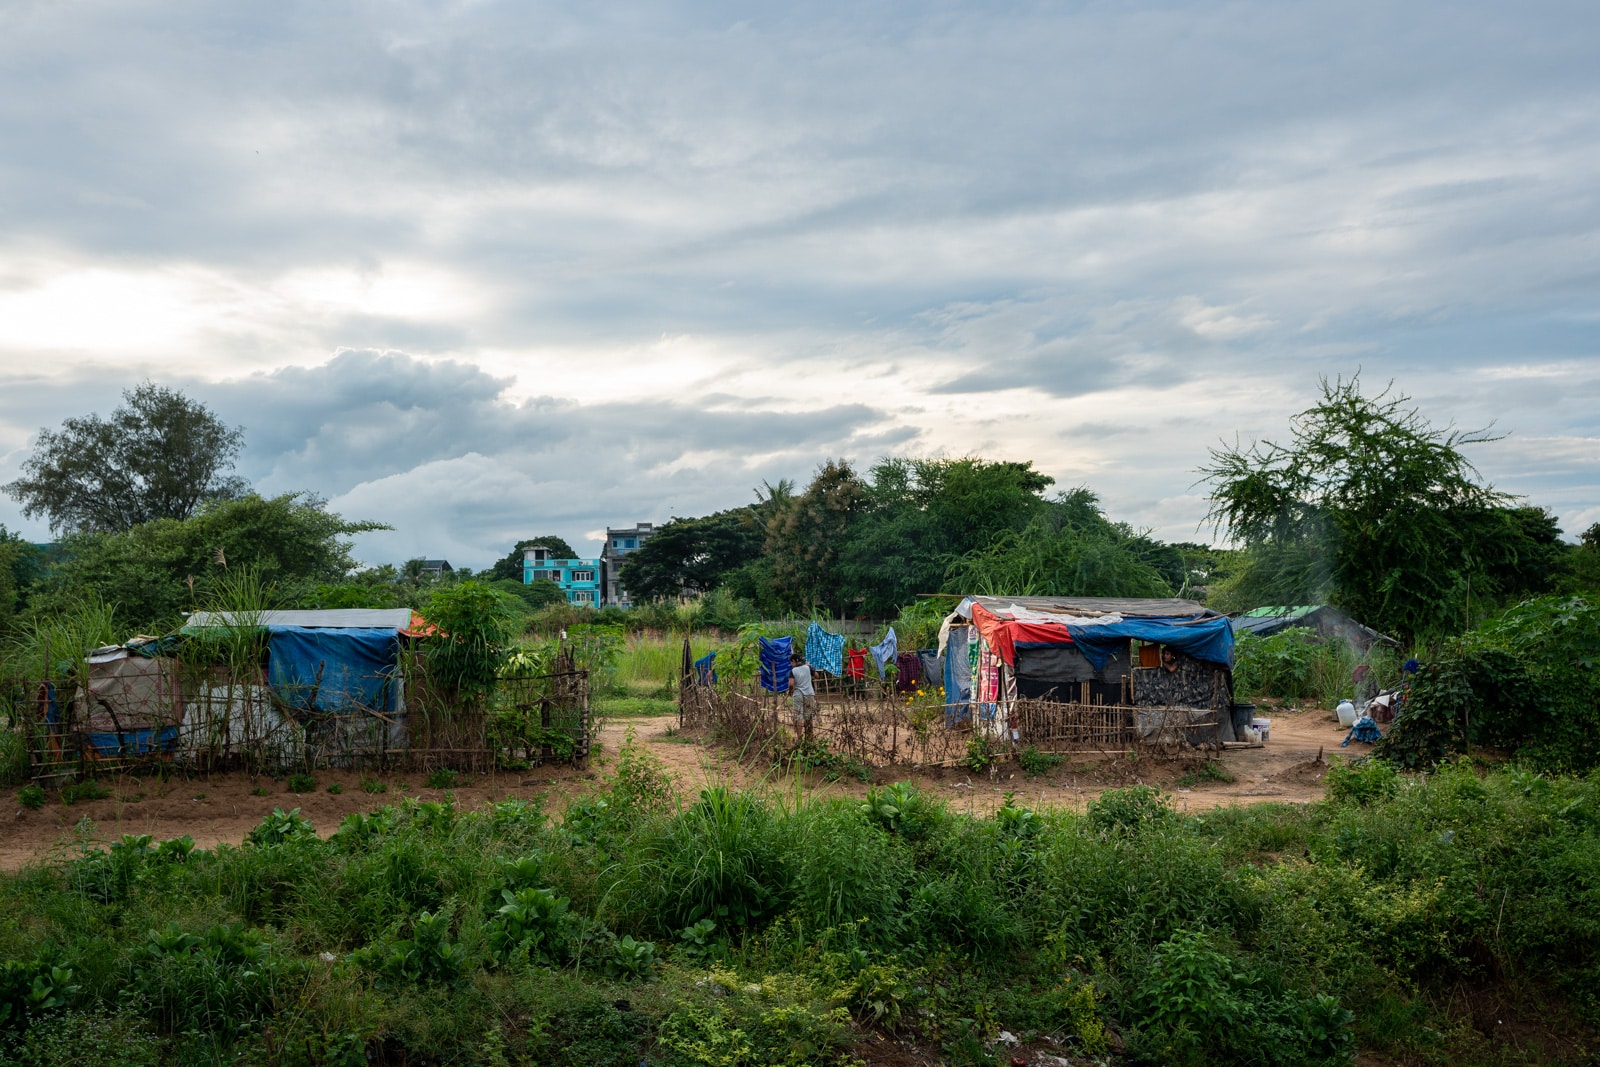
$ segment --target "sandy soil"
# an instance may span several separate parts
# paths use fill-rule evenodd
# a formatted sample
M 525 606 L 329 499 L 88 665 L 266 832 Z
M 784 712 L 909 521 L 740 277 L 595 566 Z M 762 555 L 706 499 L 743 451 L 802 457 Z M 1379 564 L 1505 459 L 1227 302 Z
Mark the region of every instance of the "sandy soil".
M 1141 757 L 1073 758 L 1048 775 L 1030 779 L 1011 763 L 986 776 L 946 768 L 919 773 L 896 767 L 877 771 L 874 782 L 823 782 L 817 774 L 794 778 L 724 760 L 702 745 L 675 735 L 676 716 L 616 720 L 603 730 L 599 752 L 588 768 L 543 767 L 520 773 L 460 776 L 451 792 L 460 808 L 471 809 L 510 797 L 543 800 L 548 811 L 559 811 L 568 799 L 599 787 L 629 728 L 661 760 L 686 798 L 711 784 L 763 785 L 781 792 L 823 796 L 860 796 L 875 784 L 909 778 L 958 809 L 980 814 L 995 810 L 1010 791 L 1024 804 L 1081 807 L 1107 789 L 1142 783 L 1171 790 L 1180 810 L 1200 810 L 1230 804 L 1313 801 L 1323 796 L 1324 757 L 1341 751 L 1351 756 L 1367 752 L 1370 746 L 1337 747 L 1345 735 L 1328 711 L 1273 711 L 1270 740 L 1263 748 L 1227 751 L 1221 759 L 1236 781 L 1177 785 L 1199 761 L 1177 762 Z M 39 812 L 26 810 L 9 794 L 0 810 L 0 870 L 13 871 L 30 862 L 70 853 L 80 844 L 115 840 L 122 834 L 150 834 L 158 840 L 188 834 L 202 847 L 237 843 L 275 807 L 300 808 L 322 834 L 331 833 L 347 813 L 372 811 L 403 796 L 444 800 L 444 790 L 427 789 L 421 772 L 372 776 L 387 788 L 382 794 L 363 791 L 361 773 L 325 770 L 317 775 L 317 790 L 296 796 L 270 777 L 233 774 L 191 778 L 123 777 L 106 780 L 111 797 L 67 806 L 53 795 Z M 336 782 L 342 792 L 325 791 Z

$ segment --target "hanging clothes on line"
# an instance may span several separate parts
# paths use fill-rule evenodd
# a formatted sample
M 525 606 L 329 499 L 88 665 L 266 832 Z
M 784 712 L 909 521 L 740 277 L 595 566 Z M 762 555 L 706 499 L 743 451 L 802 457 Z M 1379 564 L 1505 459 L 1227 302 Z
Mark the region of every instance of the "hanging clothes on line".
M 931 649 L 919 649 L 917 654 L 920 662 L 920 676 L 928 686 L 942 684 L 943 671 L 937 650 Z
M 760 670 L 760 685 L 769 692 L 781 693 L 788 692 L 791 668 L 792 637 L 768 638 L 758 639 Z
M 854 680 L 864 680 L 866 676 L 866 659 L 867 653 L 865 649 L 857 648 L 849 648 L 845 654 L 845 677 Z
M 693 663 L 697 682 L 703 686 L 715 685 L 717 679 L 717 675 L 714 669 L 714 663 L 717 653 L 713 651 Z
M 842 659 L 845 640 L 843 635 L 831 633 L 825 630 L 817 622 L 812 622 L 807 630 L 806 639 L 806 662 L 837 677 L 843 675 L 843 664 Z
M 877 667 L 880 678 L 886 677 L 886 665 L 895 661 L 897 654 L 897 638 L 894 630 L 891 626 L 883 640 L 869 649 Z
M 896 691 L 902 693 L 909 693 L 914 691 L 917 687 L 921 677 L 920 660 L 919 654 L 913 651 L 899 653 L 896 658 L 896 663 L 898 671 L 895 684 Z

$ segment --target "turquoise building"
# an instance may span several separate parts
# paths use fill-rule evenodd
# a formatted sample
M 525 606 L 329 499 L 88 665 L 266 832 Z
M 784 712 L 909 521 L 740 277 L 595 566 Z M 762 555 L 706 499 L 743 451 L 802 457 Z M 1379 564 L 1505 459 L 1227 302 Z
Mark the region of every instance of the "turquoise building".
M 538 579 L 550 580 L 560 586 L 571 603 L 599 607 L 603 590 L 604 567 L 601 559 L 554 559 L 549 548 L 531 547 L 524 550 L 524 583 L 529 584 Z

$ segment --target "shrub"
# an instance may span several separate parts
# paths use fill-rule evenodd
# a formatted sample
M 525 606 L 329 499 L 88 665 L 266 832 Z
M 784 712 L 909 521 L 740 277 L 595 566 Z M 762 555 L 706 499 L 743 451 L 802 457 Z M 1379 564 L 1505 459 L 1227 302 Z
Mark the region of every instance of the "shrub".
M 61 787 L 59 795 L 64 804 L 72 805 L 80 801 L 92 801 L 104 799 L 111 795 L 108 789 L 93 779 L 86 779 L 81 781 L 70 783 Z
M 1363 805 L 1390 798 L 1398 791 L 1400 783 L 1399 775 L 1390 764 L 1379 760 L 1366 759 L 1348 763 L 1336 757 L 1331 762 L 1325 778 L 1329 799 L 1338 802 L 1352 802 Z
M 1022 749 L 1017 756 L 1018 764 L 1030 778 L 1046 774 L 1059 767 L 1066 758 L 1060 754 L 1044 752 L 1031 745 Z
M 299 794 L 315 791 L 317 787 L 316 779 L 311 774 L 303 773 L 296 773 L 288 776 L 286 780 L 286 787 L 289 792 Z
M 17 793 L 18 801 L 27 809 L 36 811 L 42 808 L 46 799 L 46 794 L 42 787 L 34 783 L 23 787 Z
M 1107 791 L 1088 805 L 1088 816 L 1091 826 L 1102 833 L 1121 832 L 1135 833 L 1152 828 L 1171 825 L 1178 817 L 1161 791 L 1149 786 L 1137 785 L 1127 788 Z
M 388 788 L 387 783 L 371 778 L 362 778 L 360 784 L 361 788 L 364 793 L 371 795 L 376 795 L 386 793 Z
M 452 769 L 438 768 L 429 773 L 425 784 L 428 789 L 445 790 L 453 788 L 458 778 L 458 772 Z

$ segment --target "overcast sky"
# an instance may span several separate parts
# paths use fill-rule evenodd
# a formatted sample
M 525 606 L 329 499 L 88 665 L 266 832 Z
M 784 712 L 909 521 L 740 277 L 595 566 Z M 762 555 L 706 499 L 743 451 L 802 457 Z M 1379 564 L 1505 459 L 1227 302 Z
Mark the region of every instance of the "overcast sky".
M 371 563 L 425 555 L 483 567 L 519 537 L 554 531 L 588 552 L 602 527 L 739 506 L 763 480 L 806 479 L 823 458 L 935 453 L 1033 460 L 1064 487 L 1087 483 L 1115 517 L 1177 540 L 1210 539 L 1195 470 L 1218 439 L 1280 438 L 1326 374 L 1397 383 L 1437 423 L 1494 424 L 1509 437 L 1471 453 L 1491 481 L 1557 512 L 1569 537 L 1600 518 L 1600 13 L 1594 0 L 1015 4 L 697 4 L 0 2 L 0 482 L 14 479 L 39 427 L 114 405 L 141 378 L 183 388 L 247 432 L 240 472 L 263 491 L 313 490 L 345 515 L 394 525 L 359 544 Z M 0 524 L 45 538 L 6 498 Z

